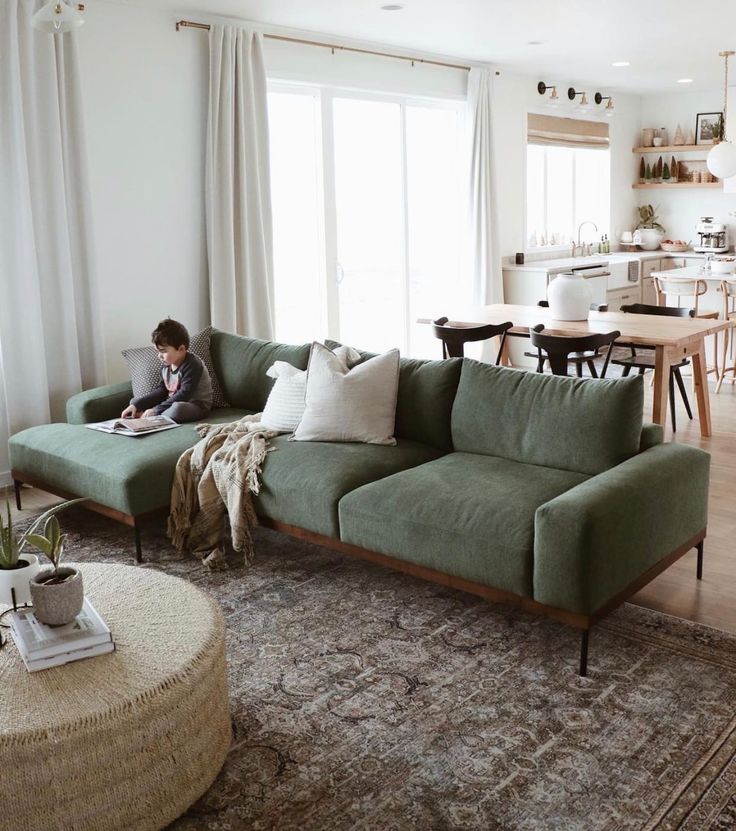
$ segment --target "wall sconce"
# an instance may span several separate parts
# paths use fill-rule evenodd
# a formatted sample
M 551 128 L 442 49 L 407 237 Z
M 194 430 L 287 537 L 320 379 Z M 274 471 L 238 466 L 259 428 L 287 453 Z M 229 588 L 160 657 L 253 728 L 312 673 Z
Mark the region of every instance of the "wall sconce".
M 605 113 L 606 117 L 612 117 L 614 108 L 613 100 L 611 96 L 603 96 L 600 92 L 596 92 L 594 96 L 594 100 L 596 105 L 600 105 L 605 99 L 607 102 L 605 109 Z
M 538 93 L 541 95 L 545 95 L 548 90 L 552 90 L 547 103 L 552 106 L 556 105 L 559 101 L 559 97 L 557 91 L 556 85 L 548 85 L 544 82 L 540 81 L 537 86 Z
M 576 91 L 573 87 L 569 87 L 567 93 L 569 101 L 575 101 L 577 96 L 581 96 L 581 98 L 577 105 L 578 109 L 588 109 L 588 104 L 587 95 L 585 91 Z

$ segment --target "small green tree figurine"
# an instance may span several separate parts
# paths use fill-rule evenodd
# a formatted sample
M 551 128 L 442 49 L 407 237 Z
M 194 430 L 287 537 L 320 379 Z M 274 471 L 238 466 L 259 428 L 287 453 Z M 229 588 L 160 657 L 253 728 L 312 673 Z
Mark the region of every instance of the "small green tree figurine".
M 669 183 L 670 179 L 670 171 L 669 166 L 667 162 L 665 162 L 663 167 L 662 178 L 663 183 Z

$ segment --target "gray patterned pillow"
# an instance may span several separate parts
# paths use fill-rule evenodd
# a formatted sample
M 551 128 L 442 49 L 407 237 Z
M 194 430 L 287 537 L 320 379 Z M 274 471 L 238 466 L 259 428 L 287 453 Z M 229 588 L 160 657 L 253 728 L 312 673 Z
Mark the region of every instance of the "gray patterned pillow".
M 127 363 L 130 370 L 134 398 L 138 398 L 151 392 L 158 386 L 161 380 L 161 365 L 154 345 L 125 349 L 122 354 Z M 215 371 L 210 352 L 210 342 L 213 329 L 211 325 L 190 338 L 190 351 L 202 360 L 210 375 L 213 392 L 212 407 L 228 407 L 229 405 L 225 397 Z

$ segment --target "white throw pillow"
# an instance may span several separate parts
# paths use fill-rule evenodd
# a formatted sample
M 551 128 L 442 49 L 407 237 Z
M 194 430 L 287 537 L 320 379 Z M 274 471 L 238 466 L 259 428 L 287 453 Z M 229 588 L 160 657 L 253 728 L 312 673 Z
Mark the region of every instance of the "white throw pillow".
M 396 445 L 394 434 L 399 374 L 399 351 L 395 349 L 372 358 L 350 369 L 328 348 L 316 342 L 312 345 L 307 373 L 304 415 L 292 438 L 298 441 L 336 441 Z
M 260 423 L 263 428 L 283 432 L 293 432 L 299 424 L 304 413 L 307 378 L 307 370 L 301 370 L 286 362 L 276 361 L 266 372 L 267 376 L 276 379 L 265 405 Z M 360 354 L 350 347 L 342 346 L 335 349 L 334 354 L 346 369 L 360 360 Z

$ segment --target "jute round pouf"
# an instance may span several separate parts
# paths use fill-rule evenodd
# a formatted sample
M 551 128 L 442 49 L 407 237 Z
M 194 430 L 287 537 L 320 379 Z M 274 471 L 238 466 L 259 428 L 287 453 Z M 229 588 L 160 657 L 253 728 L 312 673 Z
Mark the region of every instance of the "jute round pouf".
M 118 565 L 81 564 L 85 593 L 111 629 L 118 648 L 113 653 L 29 674 L 11 640 L 0 652 L 0 829 L 6 831 L 100 831 L 161 829 L 185 811 L 210 786 L 225 760 L 231 738 L 223 622 L 218 606 L 201 591 L 185 581 L 144 568 Z

